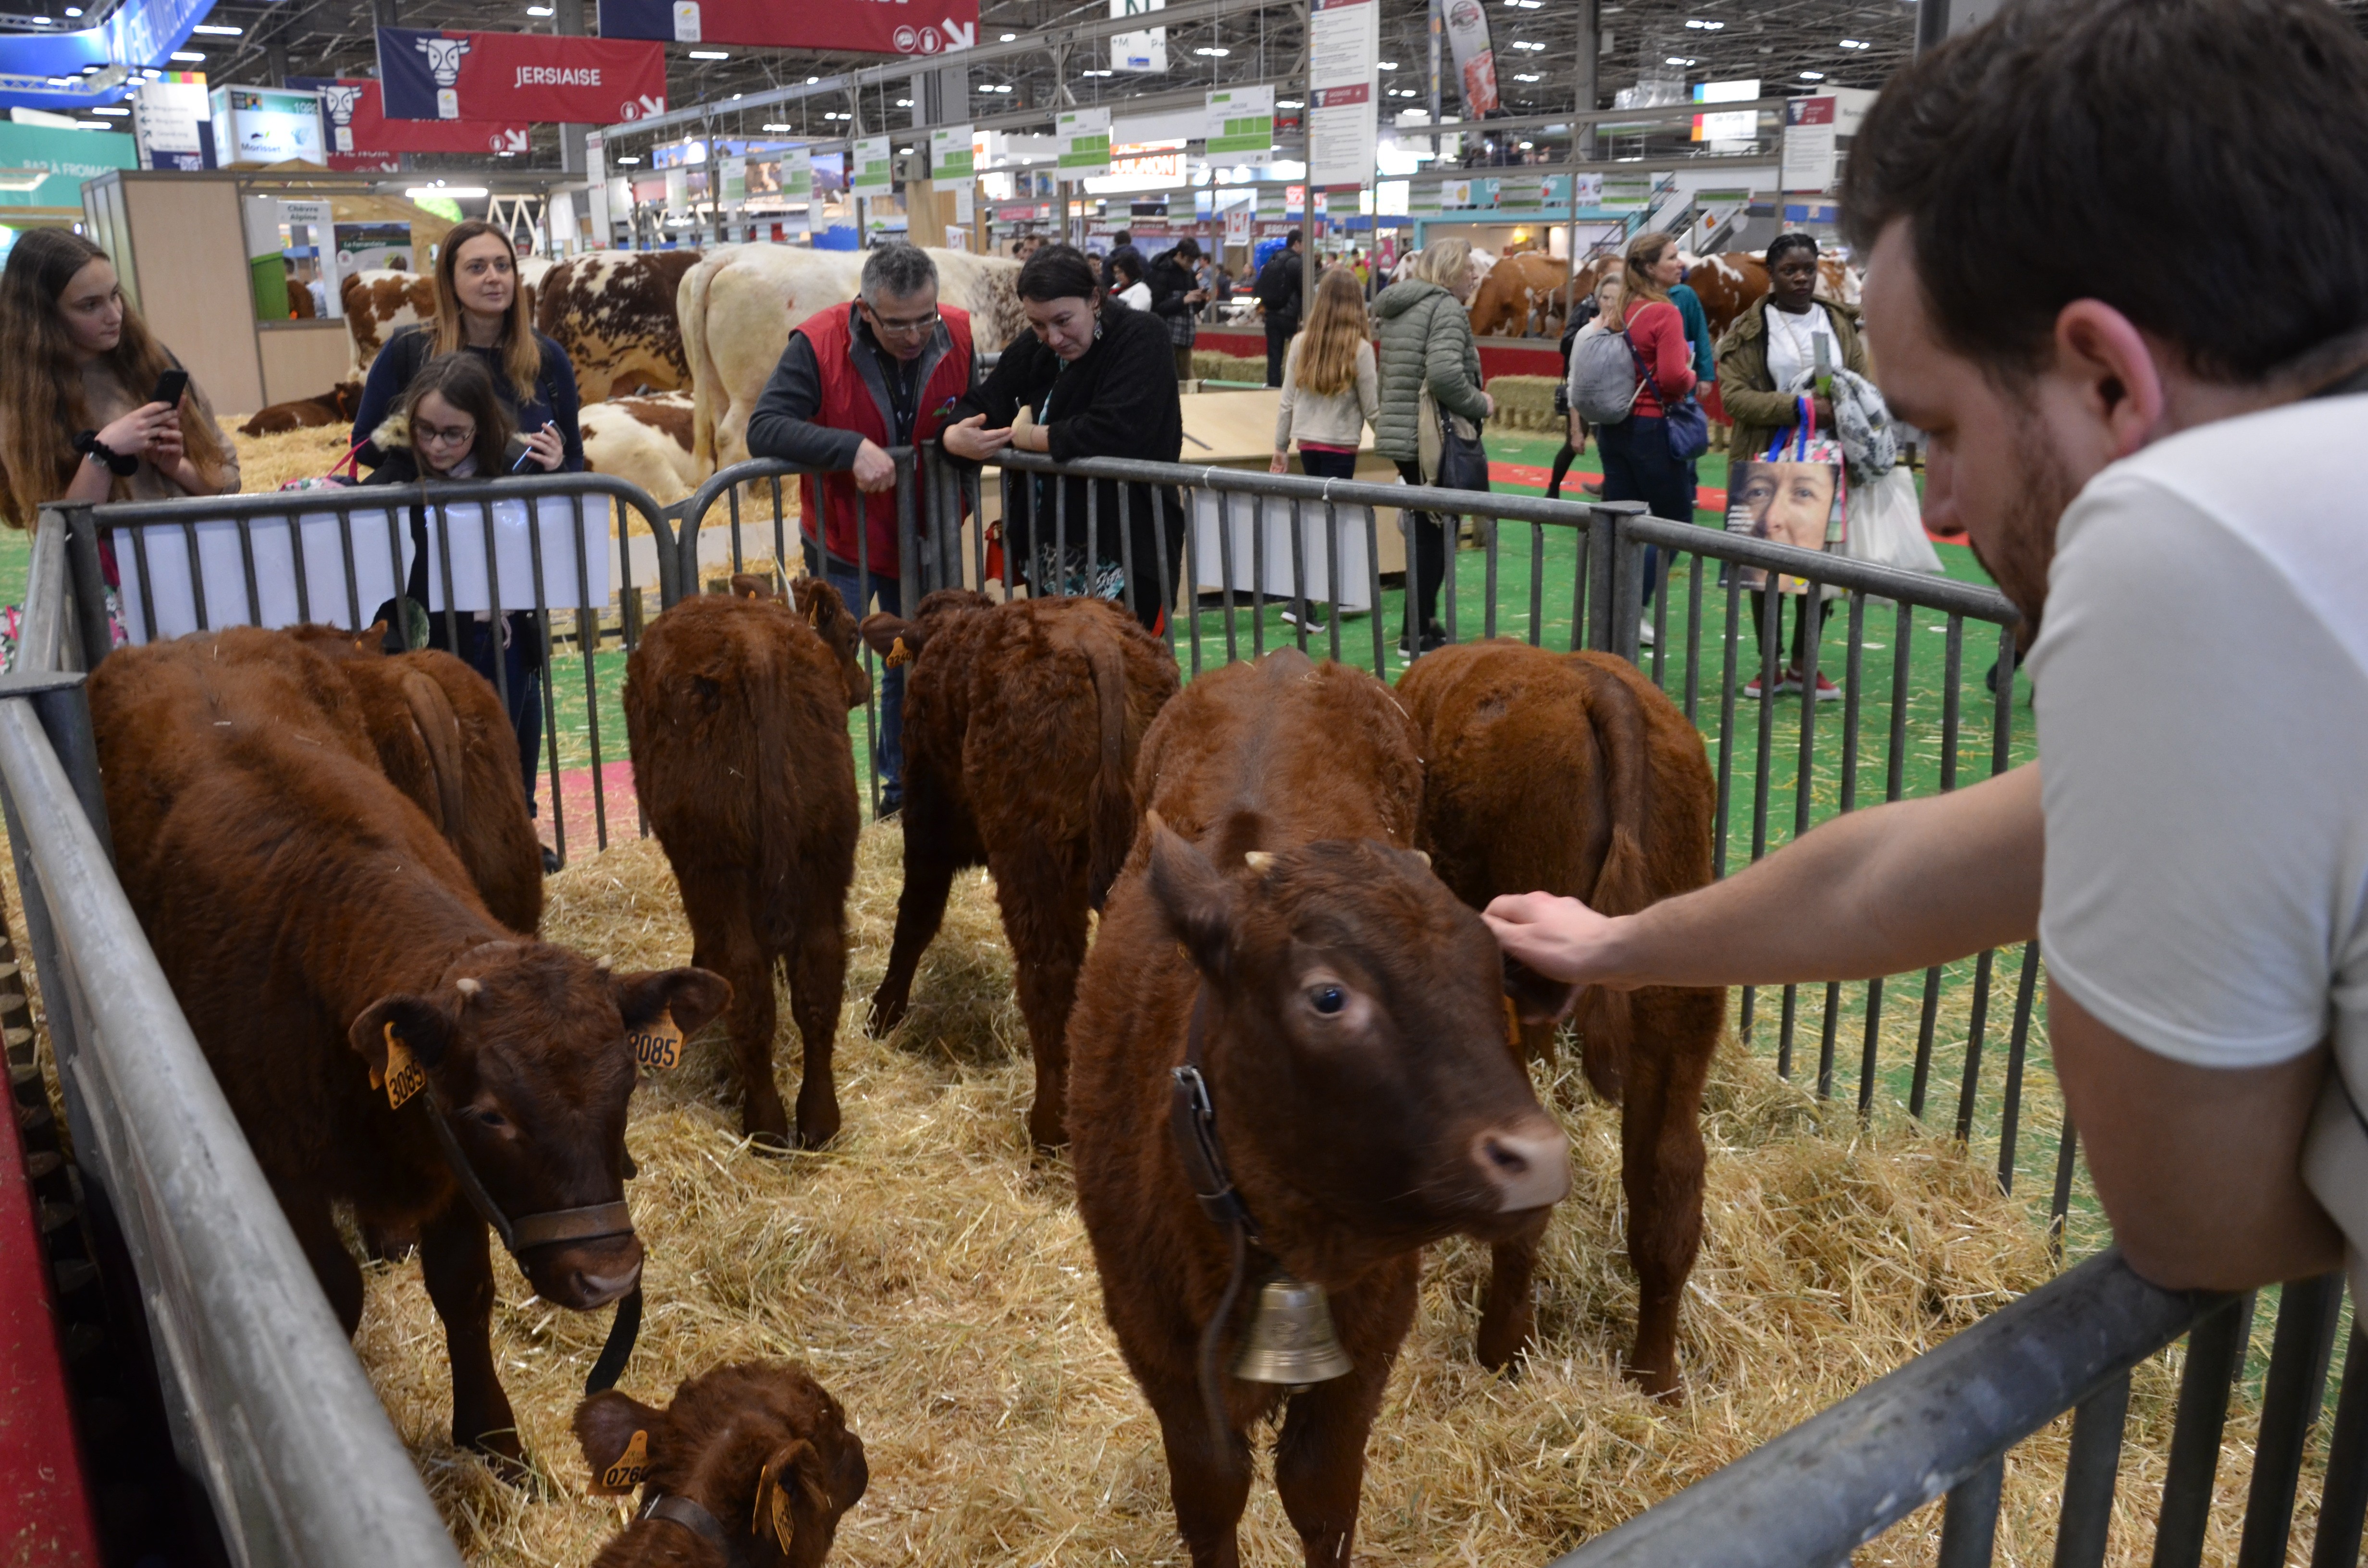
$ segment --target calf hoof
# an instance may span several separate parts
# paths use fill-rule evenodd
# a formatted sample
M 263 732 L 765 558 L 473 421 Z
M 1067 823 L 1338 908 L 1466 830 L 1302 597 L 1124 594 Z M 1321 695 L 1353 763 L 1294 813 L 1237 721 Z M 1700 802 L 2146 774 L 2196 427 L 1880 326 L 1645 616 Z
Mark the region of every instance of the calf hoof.
M 808 1096 L 802 1091 L 799 1101 L 795 1146 L 800 1149 L 814 1150 L 822 1148 L 836 1137 L 841 1127 L 840 1112 L 834 1095 L 815 1096 L 815 1102 L 810 1105 Z
M 1031 1140 L 1038 1149 L 1049 1153 L 1064 1148 L 1069 1142 L 1062 1112 L 1056 1109 L 1049 1112 L 1041 1108 L 1032 1108 L 1029 1119 Z
M 1493 1300 L 1486 1304 L 1475 1343 L 1475 1356 L 1482 1367 L 1493 1372 L 1519 1371 L 1520 1356 L 1531 1346 L 1533 1335 L 1533 1315 L 1523 1302 L 1521 1310 L 1500 1310 Z
M 1624 1369 L 1625 1376 L 1644 1392 L 1657 1402 L 1673 1407 L 1685 1403 L 1683 1384 L 1674 1367 L 1656 1368 L 1632 1366 Z
M 506 1484 L 523 1489 L 539 1487 L 540 1478 L 534 1466 L 526 1459 L 520 1439 L 515 1430 L 505 1429 L 482 1434 L 465 1446 L 476 1450 L 490 1471 Z
M 744 1108 L 744 1135 L 759 1150 L 780 1152 L 791 1148 L 786 1113 L 776 1096 L 765 1107 L 751 1105 Z
M 907 1001 L 903 997 L 888 998 L 883 992 L 872 999 L 866 1027 L 867 1037 L 876 1040 L 883 1039 L 900 1024 L 907 1012 Z

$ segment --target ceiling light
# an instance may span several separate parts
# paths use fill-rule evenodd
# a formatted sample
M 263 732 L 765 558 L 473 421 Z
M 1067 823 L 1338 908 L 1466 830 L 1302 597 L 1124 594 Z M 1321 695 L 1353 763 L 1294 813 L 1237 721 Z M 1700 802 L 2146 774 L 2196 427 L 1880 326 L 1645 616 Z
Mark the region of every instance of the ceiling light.
M 641 163 L 641 158 L 636 155 L 620 155 L 614 161 L 620 165 L 637 165 Z
M 452 199 L 481 199 L 488 196 L 487 188 L 480 187 L 450 187 L 439 185 L 432 187 L 412 187 L 404 192 L 407 198 L 416 201 L 425 198 L 439 197 Z
M 121 107 L 101 107 L 93 108 L 89 112 L 99 116 L 120 117 L 128 115 L 131 111 Z
M 786 123 L 766 123 L 761 126 L 762 131 L 768 132 L 787 132 L 791 131 L 792 127 Z
M 1289 100 L 1278 99 L 1275 107 L 1281 108 L 1304 108 L 1304 101 L 1294 99 Z
M 837 121 L 846 119 L 849 118 L 848 114 L 834 111 L 826 111 L 824 116 L 826 121 Z
M 1548 47 L 1543 42 L 1521 40 L 1517 40 L 1511 45 L 1516 51 L 1543 51 Z
M 1861 51 L 1871 50 L 1873 46 L 1871 42 L 1851 39 L 1842 39 L 1839 43 L 1839 47 L 1848 50 Z
M 71 18 L 80 17 L 84 14 L 82 8 L 78 6 L 69 6 L 64 8 L 63 15 Z
M 1229 56 L 1230 50 L 1224 47 L 1199 47 L 1192 51 L 1199 56 L 1219 58 Z
M 239 36 L 243 34 L 243 28 L 233 25 L 226 25 L 207 23 L 195 25 L 191 29 L 193 33 L 219 36 Z
M 1513 79 L 1518 82 L 1528 83 L 1534 83 L 1543 80 L 1541 74 L 1516 74 Z
M 55 25 L 54 19 L 47 17 L 38 17 L 33 18 L 35 25 L 47 27 Z
M 907 108 L 913 107 L 913 100 L 908 98 L 903 99 L 895 100 L 895 107 Z
M 1691 66 L 1697 62 L 1693 57 L 1668 56 L 1665 59 L 1665 63 L 1680 66 Z
M 822 78 L 818 75 L 810 75 L 806 80 L 806 85 L 818 85 Z
M 1391 61 L 1383 61 L 1377 62 L 1378 69 L 1384 71 L 1394 71 L 1398 69 L 1398 62 Z
M 999 41 L 1008 43 L 1016 40 L 1018 34 L 1007 32 L 1000 35 Z
M 530 17 L 548 17 L 554 15 L 554 7 L 548 6 L 526 6 L 526 14 Z
M 205 52 L 194 51 L 177 51 L 171 53 L 169 57 L 172 61 L 186 62 L 202 62 L 206 58 Z
M 693 50 L 687 52 L 689 59 L 706 61 L 723 61 L 730 58 L 729 51 L 704 50 Z
M 1689 18 L 1684 25 L 1690 29 L 1712 31 L 1722 30 L 1727 25 L 1723 21 Z
M 1825 73 L 1814 71 L 1804 71 L 1799 74 L 1799 79 L 1805 81 L 1822 81 L 1825 77 Z

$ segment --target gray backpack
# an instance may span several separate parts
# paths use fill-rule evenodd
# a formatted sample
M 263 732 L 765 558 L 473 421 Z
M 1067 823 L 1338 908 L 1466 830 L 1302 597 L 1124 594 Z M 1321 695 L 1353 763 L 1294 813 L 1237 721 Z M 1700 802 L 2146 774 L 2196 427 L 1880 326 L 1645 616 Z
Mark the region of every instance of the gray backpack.
M 1568 378 L 1570 407 L 1591 426 L 1614 424 L 1630 416 L 1641 382 L 1625 333 L 1583 331 L 1571 348 Z

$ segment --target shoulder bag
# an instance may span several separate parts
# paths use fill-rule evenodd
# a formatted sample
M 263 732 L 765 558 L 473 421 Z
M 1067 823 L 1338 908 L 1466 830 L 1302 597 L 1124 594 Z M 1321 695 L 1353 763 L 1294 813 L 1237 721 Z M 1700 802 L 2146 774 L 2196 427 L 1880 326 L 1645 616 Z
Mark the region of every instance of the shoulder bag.
M 1691 392 L 1674 405 L 1662 392 L 1653 370 L 1624 329 L 1620 335 L 1627 347 L 1642 384 L 1649 386 L 1661 406 L 1671 456 L 1683 462 L 1700 457 L 1709 449 L 1707 415 Z

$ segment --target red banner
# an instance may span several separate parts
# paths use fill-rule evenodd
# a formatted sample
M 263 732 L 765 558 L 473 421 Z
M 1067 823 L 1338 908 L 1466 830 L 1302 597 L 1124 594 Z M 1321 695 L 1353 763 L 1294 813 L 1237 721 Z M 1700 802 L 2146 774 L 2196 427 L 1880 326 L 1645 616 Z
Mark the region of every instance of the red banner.
M 330 167 L 342 170 L 381 171 L 396 167 L 400 153 L 512 153 L 523 156 L 529 148 L 529 127 L 525 122 L 390 119 L 384 115 L 380 84 L 366 78 L 291 79 L 290 85 L 317 87 L 321 94 Z
M 377 29 L 379 67 L 385 112 L 391 119 L 514 122 L 520 120 L 600 124 L 635 120 L 665 111 L 667 99 L 664 48 L 654 43 L 553 35 L 438 31 L 382 28 Z
M 874 0 L 808 0 L 792 6 L 778 0 L 598 0 L 598 23 L 603 38 L 844 51 L 926 56 L 968 49 L 977 42 L 979 10 L 977 0 L 898 0 L 892 6 Z

